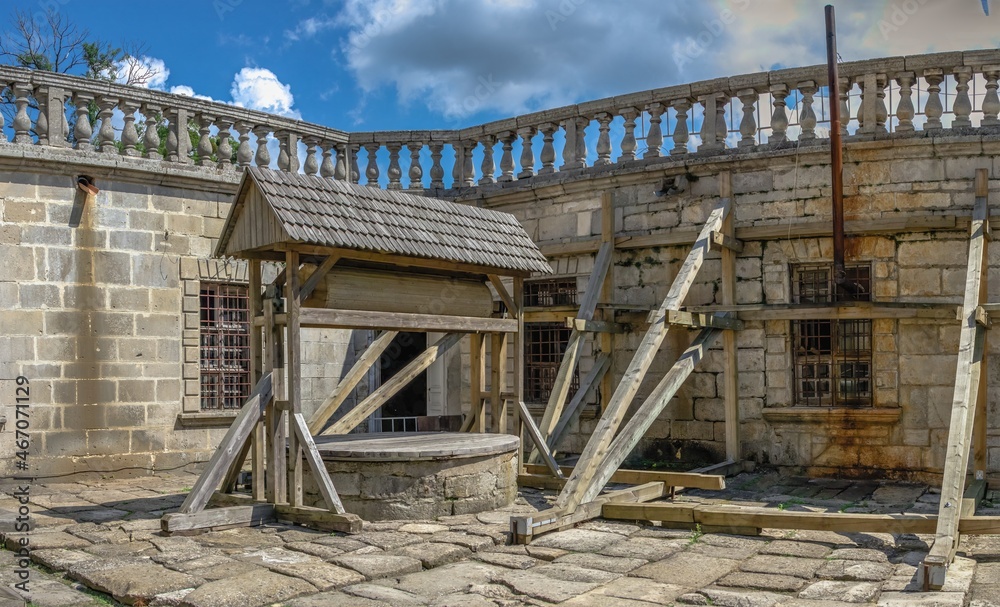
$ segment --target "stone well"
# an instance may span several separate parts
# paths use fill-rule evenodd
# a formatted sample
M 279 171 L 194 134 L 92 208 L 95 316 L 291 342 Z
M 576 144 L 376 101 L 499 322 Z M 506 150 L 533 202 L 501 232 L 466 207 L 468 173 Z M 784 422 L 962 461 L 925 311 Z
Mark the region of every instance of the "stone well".
M 517 494 L 517 438 L 510 434 L 438 433 L 390 433 L 316 436 L 317 446 L 346 510 L 369 521 L 434 519 L 439 516 L 476 513 L 510 505 Z M 322 499 L 311 475 L 304 475 L 305 503 L 322 507 Z

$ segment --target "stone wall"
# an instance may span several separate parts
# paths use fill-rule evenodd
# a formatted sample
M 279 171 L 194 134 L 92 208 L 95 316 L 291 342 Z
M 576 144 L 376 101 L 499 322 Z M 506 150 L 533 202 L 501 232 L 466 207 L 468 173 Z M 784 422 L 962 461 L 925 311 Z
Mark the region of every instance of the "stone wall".
M 744 251 L 737 256 L 737 304 L 791 303 L 790 264 L 832 262 L 830 169 L 826 149 L 805 145 L 760 153 L 733 153 L 724 160 L 696 155 L 634 162 L 631 166 L 589 170 L 574 181 L 564 177 L 520 187 L 515 184 L 477 190 L 458 199 L 515 213 L 551 259 L 556 275 L 577 276 L 583 293 L 595 254 L 568 254 L 561 251 L 590 244 L 595 252 L 600 231 L 600 191 L 611 190 L 619 236 L 614 266 L 615 305 L 636 310 L 626 318 L 637 319 L 660 304 L 719 192 L 719 171 L 732 171 L 736 229 L 756 228 L 760 238 L 744 238 Z M 959 327 L 955 319 L 874 319 L 874 406 L 869 409 L 816 411 L 794 406 L 789 320 L 749 320 L 738 335 L 740 407 L 743 455 L 758 462 L 797 467 L 818 474 L 887 475 L 932 478 L 942 471 L 953 390 Z M 844 169 L 848 261 L 871 263 L 875 302 L 934 302 L 960 305 L 964 289 L 975 169 L 987 167 L 996 178 L 994 162 L 1000 143 L 991 137 L 971 136 L 959 138 L 916 137 L 871 141 L 856 139 L 847 143 Z M 720 460 L 724 454 L 722 351 L 718 343 L 663 412 L 636 453 L 659 459 Z M 695 334 L 677 327 L 672 329 L 637 397 L 643 399 Z M 711 253 L 684 304 L 720 304 L 720 257 Z M 1000 473 L 1000 397 L 996 372 L 991 375 L 989 471 Z M 639 324 L 628 334 L 615 336 L 612 372 L 619 381 L 644 330 Z M 562 445 L 562 451 L 579 452 L 594 428 L 593 420 L 582 419 Z M 645 237 L 659 233 L 664 245 L 634 248 L 628 236 Z M 992 276 L 989 300 L 1000 299 L 998 276 Z M 581 373 L 593 363 L 595 346 L 583 354 Z M 663 196 L 664 179 L 673 179 L 674 191 Z M 1000 262 L 1000 248 L 992 247 L 991 263 Z

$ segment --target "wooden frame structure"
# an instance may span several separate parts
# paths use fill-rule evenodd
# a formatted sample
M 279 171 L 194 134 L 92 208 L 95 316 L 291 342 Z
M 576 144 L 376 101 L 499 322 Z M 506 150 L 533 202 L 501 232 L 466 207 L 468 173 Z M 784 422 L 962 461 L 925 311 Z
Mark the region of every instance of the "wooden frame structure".
M 937 517 L 918 515 L 873 515 L 783 512 L 647 502 L 666 496 L 668 487 L 724 488 L 723 477 L 703 474 L 710 471 L 724 474 L 741 469 L 738 403 L 738 366 L 735 334 L 746 320 L 917 318 L 954 318 L 955 305 L 898 302 L 809 305 L 735 305 L 735 257 L 744 246 L 735 237 L 731 207 L 732 186 L 729 173 L 720 175 L 720 196 L 660 307 L 648 315 L 645 335 L 609 401 L 604 404 L 603 413 L 575 468 L 567 469 L 568 480 L 558 479 L 531 465 L 521 483 L 561 491 L 552 509 L 527 516 L 511 517 L 511 530 L 516 543 L 528 543 L 534 535 L 567 527 L 597 516 L 614 519 L 660 521 L 667 524 L 741 533 L 759 533 L 761 527 L 935 534 L 935 542 L 919 570 L 926 590 L 942 587 L 948 565 L 953 559 L 962 533 L 1000 533 L 1000 517 L 975 517 L 975 505 L 985 492 L 986 446 L 986 336 L 991 312 L 1000 311 L 1000 304 L 985 304 L 989 233 L 988 171 L 980 168 L 975 175 L 975 206 L 970 224 L 969 258 L 964 303 L 957 314 L 962 326 L 952 412 L 939 513 Z M 693 474 L 627 471 L 618 469 L 713 342 L 723 338 L 726 461 Z M 623 427 L 624 416 L 672 323 L 701 331 Z M 720 305 L 682 308 L 685 297 L 710 248 L 722 251 Z M 565 394 L 566 370 L 576 363 L 572 337 L 541 427 L 554 450 L 567 419 L 578 411 L 574 402 L 564 411 L 557 393 Z M 605 280 L 606 246 L 615 242 L 608 196 L 604 197 L 605 228 L 590 286 Z M 608 482 L 639 485 L 632 490 L 601 493 Z M 590 298 L 584 299 L 577 322 L 591 320 Z M 966 484 L 971 451 L 973 481 Z
M 562 474 L 522 401 L 520 376 L 524 353 L 515 345 L 523 323 L 520 305 L 524 276 L 552 270 L 513 216 L 426 198 L 344 184 L 319 178 L 248 167 L 215 254 L 243 257 L 249 262 L 251 373 L 257 385 L 178 512 L 165 515 L 160 524 L 167 533 L 187 533 L 280 519 L 343 532 L 360 532 L 362 519 L 345 511 L 312 436 L 348 433 L 468 335 L 471 353 L 472 406 L 467 425 L 475 431 L 506 432 L 508 401 L 514 401 L 519 433 L 525 427 L 553 474 Z M 302 365 L 301 330 L 306 327 L 383 330 L 308 421 L 302 413 L 301 370 Z M 388 279 L 412 289 L 432 289 L 425 294 L 434 301 L 390 301 L 392 309 L 370 309 L 362 296 L 359 309 L 332 309 L 305 305 L 319 287 L 336 294 L 336 269 L 346 266 L 374 279 Z M 327 424 L 399 331 L 442 332 L 446 334 L 332 424 Z M 303 478 L 306 465 L 318 485 L 326 509 L 306 507 L 303 502 Z M 251 500 L 228 497 L 248 456 L 252 467 Z M 284 261 L 284 269 L 266 289 L 262 283 L 263 261 Z M 506 354 L 509 342 L 514 340 L 514 392 L 505 390 Z M 494 315 L 489 283 L 509 306 L 505 318 Z M 483 371 L 486 340 L 491 343 L 492 381 L 487 391 Z M 212 497 L 227 507 L 205 510 Z M 503 278 L 513 279 L 513 291 L 505 289 Z M 360 227 L 355 218 L 366 216 L 370 224 Z M 394 227 L 379 230 L 379 221 Z M 474 309 L 480 313 L 451 312 Z M 409 227 L 420 237 L 408 236 Z M 461 240 L 467 249 L 454 247 Z

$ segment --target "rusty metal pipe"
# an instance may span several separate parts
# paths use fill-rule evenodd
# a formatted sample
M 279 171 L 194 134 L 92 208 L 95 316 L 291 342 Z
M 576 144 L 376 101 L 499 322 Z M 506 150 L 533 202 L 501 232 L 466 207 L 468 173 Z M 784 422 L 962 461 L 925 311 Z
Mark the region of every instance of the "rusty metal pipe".
M 838 287 L 846 282 L 845 259 L 843 188 L 843 157 L 841 137 L 841 126 L 838 59 L 837 49 L 835 11 L 833 5 L 827 5 L 825 9 L 830 116 L 831 118 L 830 131 L 832 186 L 834 279 Z

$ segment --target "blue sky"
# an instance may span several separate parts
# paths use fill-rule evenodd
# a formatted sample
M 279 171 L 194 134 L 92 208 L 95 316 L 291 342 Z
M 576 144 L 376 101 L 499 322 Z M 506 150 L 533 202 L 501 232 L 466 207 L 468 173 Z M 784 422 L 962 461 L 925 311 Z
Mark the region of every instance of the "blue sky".
M 823 2 L 778 0 L 180 0 L 163 5 L 66 0 L 16 0 L 5 5 L 36 13 L 51 5 L 97 37 L 111 41 L 137 39 L 145 43 L 149 62 L 163 69 L 155 88 L 186 92 L 297 117 L 343 130 L 381 130 L 461 127 L 569 103 L 720 76 L 824 62 Z M 980 0 L 837 0 L 841 57 L 846 60 L 900 54 L 996 47 L 1000 41 L 1000 14 L 984 17 Z

